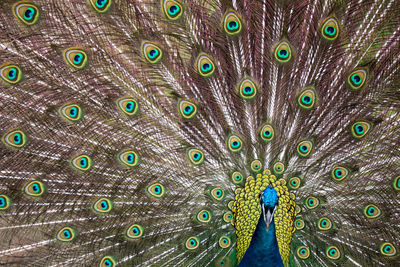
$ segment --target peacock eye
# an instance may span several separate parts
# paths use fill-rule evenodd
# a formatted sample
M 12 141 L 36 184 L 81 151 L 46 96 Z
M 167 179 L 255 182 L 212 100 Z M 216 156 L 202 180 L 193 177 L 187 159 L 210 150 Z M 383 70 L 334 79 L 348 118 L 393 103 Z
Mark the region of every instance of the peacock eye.
M 103 257 L 101 261 L 99 266 L 102 267 L 114 267 L 116 264 L 115 259 L 113 257 L 109 256 L 104 256 L 106 257 Z
M 281 41 L 275 46 L 274 53 L 275 59 L 280 63 L 285 63 L 289 62 L 292 56 L 292 51 L 290 45 L 287 41 Z
M 186 248 L 190 250 L 194 250 L 194 249 L 198 248 L 199 244 L 199 239 L 197 237 L 193 236 L 192 236 L 188 238 L 185 243 Z
M 66 62 L 72 67 L 79 70 L 84 68 L 86 66 L 87 62 L 87 54 L 82 49 L 78 48 L 69 48 L 64 51 L 64 57 Z
M 21 2 L 16 4 L 15 3 L 13 10 L 14 15 L 22 22 L 27 25 L 32 25 L 36 23 L 39 17 L 39 8 L 34 5 L 30 3 L 27 3 Z
M 234 184 L 240 184 L 243 180 L 243 175 L 239 172 L 235 171 L 231 176 L 231 178 Z
M 365 206 L 364 211 L 364 215 L 369 219 L 376 219 L 380 217 L 382 213 L 381 212 L 381 211 L 377 206 L 373 204 L 368 204 L 370 205 Z
M 164 186 L 160 183 L 156 183 L 149 185 L 146 190 L 150 195 L 150 196 L 154 197 L 158 199 L 164 196 L 165 192 L 165 190 Z
M 356 122 L 351 126 L 351 130 L 353 137 L 359 139 L 365 136 L 370 130 L 372 126 L 371 123 L 364 121 L 358 121 L 360 122 Z
M 162 51 L 160 47 L 156 44 L 151 42 L 143 42 L 142 45 L 142 52 L 144 57 L 148 62 L 152 64 L 157 63 L 161 60 L 162 56 Z
M 85 155 L 80 155 L 78 156 L 77 156 L 71 160 L 72 167 L 80 171 L 86 171 L 90 169 L 92 165 L 92 162 L 89 156 Z
M 269 142 L 274 139 L 275 133 L 274 129 L 271 124 L 266 123 L 266 124 L 263 125 L 260 131 L 260 135 L 261 139 L 265 142 Z
M 133 150 L 127 150 L 120 152 L 118 155 L 118 159 L 120 163 L 124 166 L 129 168 L 132 167 L 139 165 L 139 155 Z
M 301 108 L 308 110 L 313 108 L 316 102 L 316 92 L 314 88 L 313 87 L 309 87 L 303 90 L 302 90 L 298 98 L 298 103 Z
M 21 81 L 22 79 L 22 72 L 20 68 L 16 65 L 12 64 L 5 64 L 1 66 L 0 67 L 0 78 L 9 84 L 15 84 Z
M 81 119 L 82 117 L 82 110 L 79 105 L 75 104 L 66 104 L 59 109 L 59 113 L 62 117 L 63 118 L 71 122 L 75 122 Z
M 20 130 L 14 130 L 9 132 L 3 136 L 3 142 L 7 145 L 12 148 L 20 148 L 24 146 L 27 142 L 27 139 L 25 133 Z
M 196 115 L 197 111 L 197 106 L 193 103 L 187 100 L 180 100 L 178 103 L 178 109 L 181 116 L 185 119 L 190 119 L 194 117 Z
M 251 163 L 251 167 L 250 165 L 252 171 L 256 173 L 260 172 L 262 168 L 262 164 L 260 160 L 256 159 L 257 160 L 253 160 Z
M 227 236 L 221 236 L 219 240 L 219 246 L 222 248 L 228 248 L 231 244 L 231 239 Z
M 142 226 L 141 226 L 137 224 L 132 224 L 134 225 L 129 226 L 127 230 L 126 231 L 126 237 L 129 239 L 136 239 L 140 238 L 143 234 L 144 230 L 143 230 Z
M 283 173 L 285 171 L 285 167 L 283 163 L 281 162 L 276 162 L 273 167 L 273 169 L 275 173 L 275 174 L 279 175 Z
M 197 62 L 197 69 L 199 74 L 205 77 L 211 76 L 214 72 L 215 70 L 215 66 L 212 60 L 207 54 L 203 53 L 199 55 L 196 62 Z
M 182 16 L 183 12 L 183 6 L 181 2 L 176 0 L 164 0 L 162 4 L 163 10 L 164 13 L 167 18 L 171 20 L 176 20 L 180 18 Z
M 340 30 L 338 21 L 333 17 L 329 17 L 331 18 L 327 18 L 322 25 L 321 29 L 321 33 L 324 39 L 331 41 L 336 40 L 339 35 Z
M 310 252 L 309 248 L 308 248 L 304 246 L 301 246 L 297 248 L 297 256 L 301 259 L 306 259 L 310 256 Z
M 312 141 L 306 140 L 299 142 L 297 146 L 297 151 L 299 155 L 299 156 L 304 157 L 308 157 L 311 152 L 313 148 L 313 144 Z
M 125 98 L 121 98 L 116 101 L 117 105 L 117 106 L 121 112 L 122 111 L 125 115 L 131 116 L 135 115 L 139 110 L 139 106 L 136 100 L 132 98 L 128 97 L 123 97 Z
M 301 181 L 299 177 L 293 177 L 289 179 L 289 187 L 290 189 L 294 189 L 295 190 L 299 188 L 301 184 Z
M 187 150 L 187 156 L 189 160 L 192 164 L 197 165 L 201 164 L 204 160 L 204 155 L 202 151 L 198 149 L 192 148 Z
M 234 11 L 230 11 L 226 13 L 224 17 L 223 22 L 225 32 L 229 35 L 235 35 L 241 32 L 242 28 L 242 25 L 241 20 L 240 20 L 238 15 Z
M 336 260 L 340 258 L 341 254 L 339 250 L 336 246 L 331 246 L 326 249 L 326 255 L 331 259 Z
M 350 74 L 348 77 L 347 81 L 351 89 L 355 90 L 359 90 L 360 89 L 366 84 L 367 76 L 367 70 L 363 69 L 357 69 L 350 73 Z
M 56 237 L 59 241 L 64 242 L 68 242 L 72 241 L 75 237 L 75 230 L 70 227 L 65 227 L 61 229 L 58 232 Z
M 100 198 L 93 204 L 93 208 L 95 212 L 102 214 L 110 212 L 112 209 L 113 205 L 112 201 L 107 198 Z
M 335 167 L 334 167 L 331 173 L 331 177 L 335 180 L 337 181 L 341 181 L 345 179 L 349 174 L 349 170 L 347 168 L 339 166 Z
M 211 221 L 212 216 L 210 211 L 203 209 L 204 210 L 200 210 L 197 214 L 196 218 L 198 222 L 203 223 L 207 223 Z
M 89 1 L 91 5 L 96 11 L 100 13 L 104 13 L 104 12 L 108 11 L 111 6 L 112 2 L 112 0 L 89 0 Z
M 11 202 L 8 196 L 4 195 L 0 195 L 0 211 L 2 211 L 6 210 L 10 207 L 11 203 Z
M 228 223 L 231 222 L 231 221 L 233 217 L 233 216 L 232 212 L 228 211 L 229 212 L 224 213 L 223 218 L 224 221 Z
M 219 201 L 223 199 L 225 194 L 223 190 L 221 188 L 217 187 L 211 190 L 211 195 L 214 199 Z
M 39 197 L 42 196 L 45 191 L 45 187 L 43 183 L 39 181 L 34 181 L 27 183 L 24 188 L 24 193 L 29 196 L 35 197 Z
M 382 244 L 381 243 L 380 250 L 381 254 L 382 254 L 386 256 L 395 256 L 397 252 L 396 249 L 393 244 L 389 243 L 390 242 L 386 242 Z
M 307 208 L 312 209 L 317 208 L 319 205 L 319 199 L 315 197 L 311 196 L 309 196 L 308 198 L 307 196 L 305 203 L 307 207 Z
M 230 135 L 228 139 L 227 140 L 227 146 L 230 151 L 234 152 L 238 152 L 242 149 L 243 143 L 242 139 L 239 136 L 235 135 Z
M 298 230 L 300 230 L 304 228 L 305 226 L 305 224 L 303 220 L 301 219 L 296 219 L 295 222 L 295 228 Z
M 246 78 L 241 81 L 238 86 L 238 92 L 241 98 L 248 100 L 252 99 L 256 96 L 257 92 L 257 87 L 254 81 L 253 82 L 250 78 Z
M 325 231 L 330 230 L 332 227 L 332 223 L 330 219 L 326 217 L 324 217 L 320 219 L 319 220 L 317 224 L 319 229 Z

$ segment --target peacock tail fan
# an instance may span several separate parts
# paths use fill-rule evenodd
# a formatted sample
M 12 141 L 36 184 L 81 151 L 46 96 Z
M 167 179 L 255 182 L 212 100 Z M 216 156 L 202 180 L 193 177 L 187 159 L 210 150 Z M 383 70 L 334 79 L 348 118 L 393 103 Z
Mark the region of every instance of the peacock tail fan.
M 185 0 L 90 0 L 80 1 L 36 0 L 14 1 L 4 0 L 0 4 L 0 265 L 10 266 L 244 266 L 400 266 L 400 0 L 363 1 L 209 0 L 197 1 Z

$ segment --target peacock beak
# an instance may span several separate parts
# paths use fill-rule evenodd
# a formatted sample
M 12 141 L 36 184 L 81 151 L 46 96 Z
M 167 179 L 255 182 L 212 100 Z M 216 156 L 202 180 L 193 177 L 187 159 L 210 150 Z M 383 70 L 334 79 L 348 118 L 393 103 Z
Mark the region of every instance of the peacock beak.
M 268 233 L 269 227 L 273 219 L 274 213 L 276 209 L 276 205 L 275 207 L 268 207 L 264 205 L 262 205 L 262 210 L 264 221 L 266 226 L 266 230 Z

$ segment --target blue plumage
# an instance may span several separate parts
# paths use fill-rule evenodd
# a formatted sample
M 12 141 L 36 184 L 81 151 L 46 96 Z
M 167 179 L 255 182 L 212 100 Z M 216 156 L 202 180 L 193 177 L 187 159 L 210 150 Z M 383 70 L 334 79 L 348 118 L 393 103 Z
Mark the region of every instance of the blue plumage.
M 276 190 L 271 187 L 267 187 L 263 192 L 260 199 L 262 210 L 257 226 L 252 238 L 250 245 L 245 254 L 239 266 L 243 267 L 248 266 L 283 266 L 283 264 L 276 237 L 276 231 L 273 216 L 275 208 L 278 203 L 278 196 Z

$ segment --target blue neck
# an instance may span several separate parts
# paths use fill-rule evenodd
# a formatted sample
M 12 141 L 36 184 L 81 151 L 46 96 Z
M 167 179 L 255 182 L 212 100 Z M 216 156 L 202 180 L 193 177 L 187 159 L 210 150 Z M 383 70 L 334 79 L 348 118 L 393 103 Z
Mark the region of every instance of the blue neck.
M 275 267 L 283 267 L 283 263 L 280 255 L 276 235 L 274 221 L 273 219 L 270 225 L 269 230 L 267 233 L 263 216 L 261 215 L 257 226 L 252 238 L 250 245 L 240 263 L 238 266 L 241 267 L 248 267 L 246 266 L 257 267 L 257 266 L 264 267 L 268 266 Z

